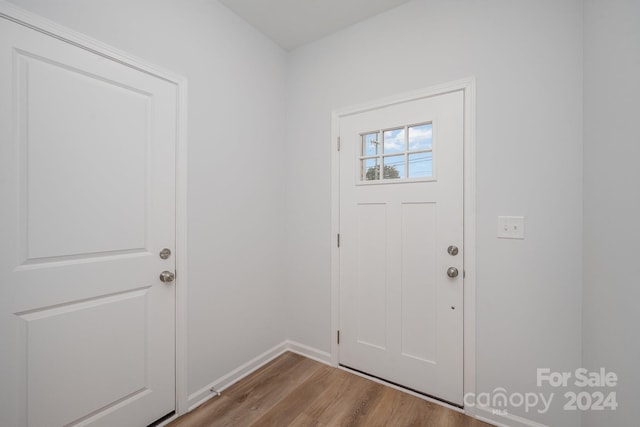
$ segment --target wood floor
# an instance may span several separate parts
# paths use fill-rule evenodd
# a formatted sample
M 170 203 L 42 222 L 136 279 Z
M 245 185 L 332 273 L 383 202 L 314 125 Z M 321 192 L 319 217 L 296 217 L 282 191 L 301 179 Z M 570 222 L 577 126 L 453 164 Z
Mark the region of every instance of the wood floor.
M 293 353 L 286 353 L 225 390 L 221 396 L 213 398 L 195 410 L 171 422 L 168 427 L 251 426 L 319 426 L 323 427 L 346 426 L 400 426 L 475 427 L 484 427 L 489 425 L 454 411 L 333 367 L 328 366 Z

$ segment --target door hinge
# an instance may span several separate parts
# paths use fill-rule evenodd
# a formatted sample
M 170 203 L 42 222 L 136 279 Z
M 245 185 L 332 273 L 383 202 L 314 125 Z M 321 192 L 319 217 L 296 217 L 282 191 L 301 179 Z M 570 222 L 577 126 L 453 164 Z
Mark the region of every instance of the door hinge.
M 340 248 L 340 233 L 338 233 L 337 236 L 337 247 Z
M 337 151 L 340 151 L 341 145 L 340 136 L 338 136 L 337 139 Z
M 340 330 L 338 330 L 337 333 L 337 344 L 340 344 Z

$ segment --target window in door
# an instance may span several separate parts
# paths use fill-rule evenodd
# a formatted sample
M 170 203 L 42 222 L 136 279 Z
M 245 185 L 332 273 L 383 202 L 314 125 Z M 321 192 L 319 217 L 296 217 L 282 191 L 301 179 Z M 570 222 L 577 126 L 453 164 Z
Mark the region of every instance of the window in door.
M 383 181 L 422 180 L 431 179 L 433 175 L 433 122 L 429 122 L 388 129 L 376 130 L 361 134 L 360 167 L 360 182 L 365 183 L 371 183 Z

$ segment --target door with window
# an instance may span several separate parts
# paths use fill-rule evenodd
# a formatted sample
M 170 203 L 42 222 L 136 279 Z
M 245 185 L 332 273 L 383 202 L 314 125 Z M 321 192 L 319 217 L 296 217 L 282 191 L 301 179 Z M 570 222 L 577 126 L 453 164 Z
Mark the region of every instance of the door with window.
M 175 249 L 175 203 L 176 85 L 92 50 L 20 24 L 0 15 L 0 336 L 0 426 L 146 426 L 175 409 L 175 289 L 172 282 L 176 256 L 167 252 Z
M 340 329 L 339 364 L 457 405 L 463 404 L 463 91 L 449 93 L 395 104 L 340 118 Z

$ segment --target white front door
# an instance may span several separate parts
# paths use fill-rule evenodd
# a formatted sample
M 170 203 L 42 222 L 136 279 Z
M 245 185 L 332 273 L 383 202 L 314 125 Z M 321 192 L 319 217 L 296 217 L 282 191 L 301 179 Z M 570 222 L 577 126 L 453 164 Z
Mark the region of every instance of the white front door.
M 0 18 L 0 356 L 0 426 L 145 426 L 175 409 L 175 287 L 158 280 L 161 271 L 175 271 L 175 255 L 163 260 L 158 256 L 162 248 L 175 249 L 175 189 L 176 87 L 172 83 L 31 28 Z
M 340 118 L 340 331 L 339 360 L 340 364 L 458 405 L 463 403 L 463 97 L 462 90 L 450 93 L 396 104 Z

